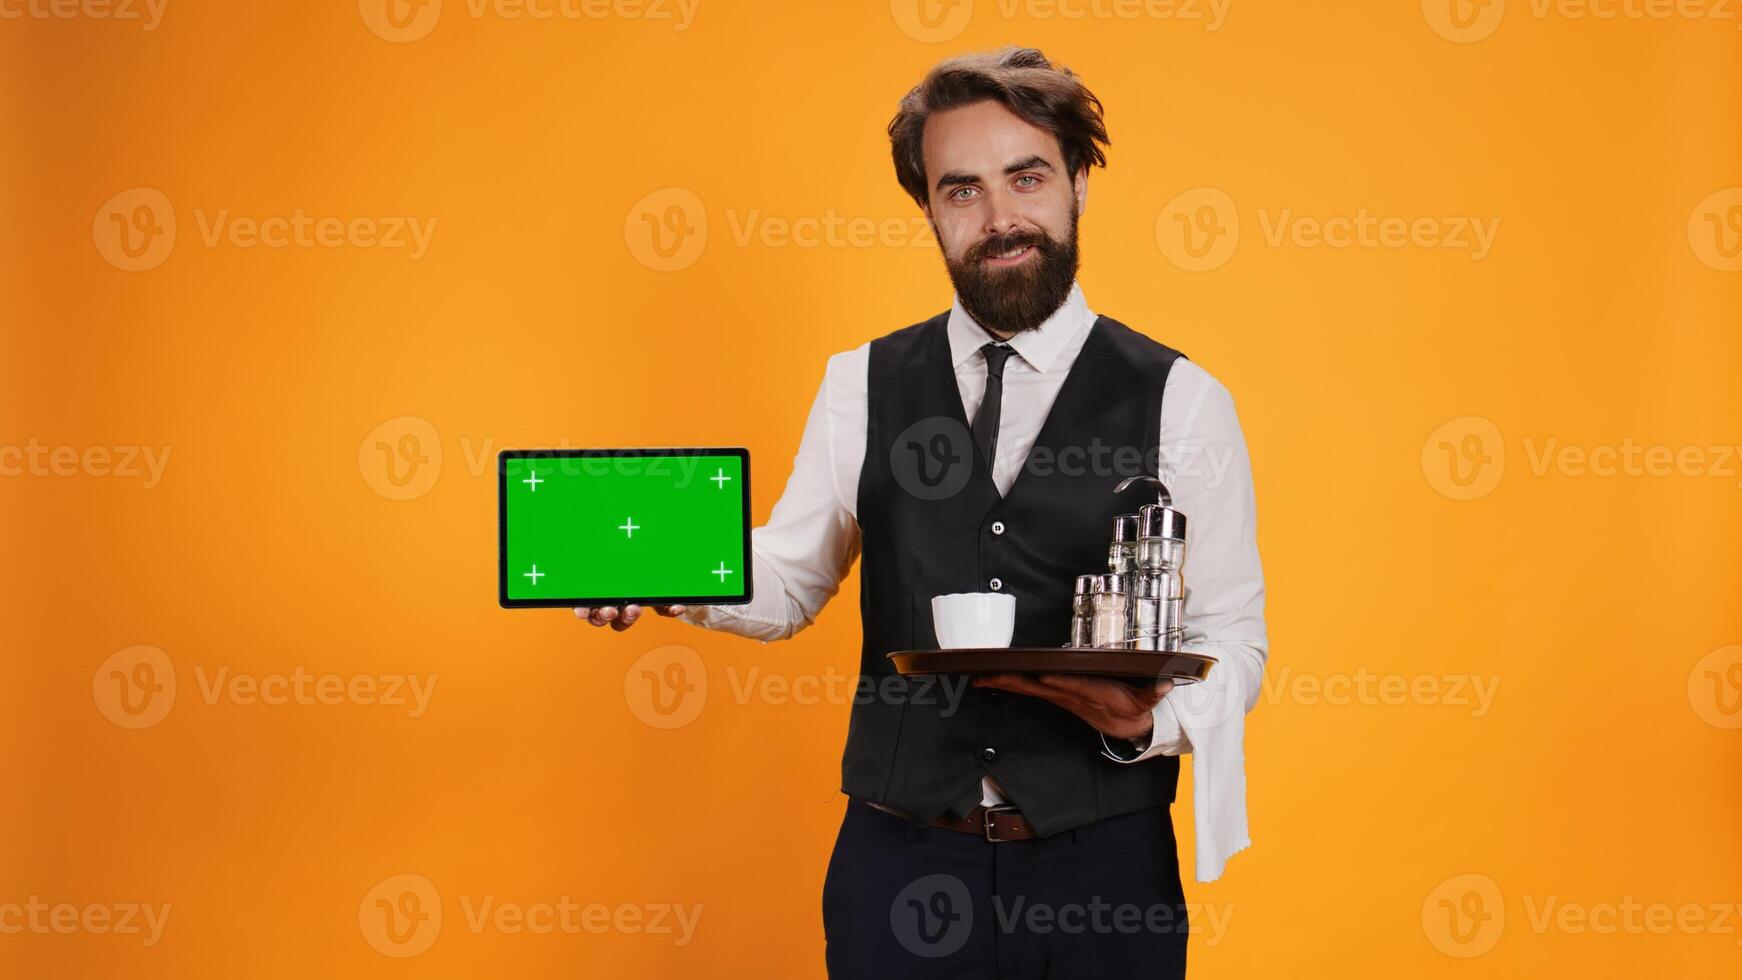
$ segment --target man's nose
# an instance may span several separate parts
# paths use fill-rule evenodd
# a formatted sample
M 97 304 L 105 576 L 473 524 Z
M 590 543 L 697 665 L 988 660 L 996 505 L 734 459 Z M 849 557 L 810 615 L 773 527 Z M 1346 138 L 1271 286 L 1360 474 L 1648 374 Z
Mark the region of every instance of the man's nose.
M 985 214 L 984 233 L 988 236 L 1007 234 L 1020 228 L 1023 222 L 1020 212 L 1010 195 L 994 192 L 987 195 L 988 205 Z

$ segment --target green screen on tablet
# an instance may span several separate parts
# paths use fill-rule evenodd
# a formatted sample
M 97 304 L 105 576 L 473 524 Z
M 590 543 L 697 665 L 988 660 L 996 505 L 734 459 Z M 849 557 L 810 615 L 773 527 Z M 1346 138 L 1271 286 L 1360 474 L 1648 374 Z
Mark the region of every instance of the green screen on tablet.
M 749 455 L 743 448 L 511 450 L 499 454 L 499 602 L 505 607 L 744 603 L 750 600 Z

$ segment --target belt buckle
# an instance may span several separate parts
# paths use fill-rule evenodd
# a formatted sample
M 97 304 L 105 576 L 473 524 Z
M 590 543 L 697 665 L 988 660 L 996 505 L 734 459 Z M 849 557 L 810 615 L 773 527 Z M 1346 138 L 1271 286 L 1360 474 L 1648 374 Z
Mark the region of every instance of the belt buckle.
M 1014 805 L 1007 804 L 997 804 L 985 807 L 983 814 L 983 835 L 985 840 L 989 842 L 1005 842 L 1012 839 L 1007 839 L 996 836 L 993 817 L 997 813 L 1013 813 L 1018 811 Z

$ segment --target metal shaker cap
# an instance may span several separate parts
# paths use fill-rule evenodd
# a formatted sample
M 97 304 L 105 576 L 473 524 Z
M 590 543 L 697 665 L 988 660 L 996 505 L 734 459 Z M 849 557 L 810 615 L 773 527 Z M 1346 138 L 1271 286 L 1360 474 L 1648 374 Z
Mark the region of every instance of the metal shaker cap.
M 1125 593 L 1127 589 L 1127 576 L 1119 573 L 1107 573 L 1094 576 L 1093 587 L 1093 593 Z
M 1092 593 L 1095 575 L 1079 575 L 1075 577 L 1074 590 L 1074 594 L 1079 595 L 1086 595 Z
M 1139 535 L 1139 518 L 1136 513 L 1119 515 L 1114 518 L 1112 542 L 1136 542 Z
M 1135 485 L 1142 484 L 1150 486 L 1155 490 L 1157 502 L 1139 507 L 1139 537 L 1185 540 L 1185 516 L 1173 508 L 1171 495 L 1166 486 L 1157 476 L 1137 475 L 1121 481 L 1114 489 L 1115 494 L 1123 492 Z
M 1170 505 L 1164 504 L 1146 504 L 1139 509 L 1139 536 L 1143 538 L 1162 538 L 1184 540 L 1186 531 L 1186 517 Z

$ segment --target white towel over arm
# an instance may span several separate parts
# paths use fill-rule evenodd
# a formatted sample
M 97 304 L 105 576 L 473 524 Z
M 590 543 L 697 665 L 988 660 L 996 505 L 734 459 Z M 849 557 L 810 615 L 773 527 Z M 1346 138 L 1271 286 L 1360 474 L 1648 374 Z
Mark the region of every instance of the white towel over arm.
M 1171 492 L 1174 506 L 1187 517 L 1184 624 L 1186 649 L 1218 658 L 1205 682 L 1175 688 L 1155 709 L 1155 730 L 1148 749 L 1129 763 L 1142 764 L 1159 755 L 1192 754 L 1197 881 L 1209 883 L 1220 876 L 1230 856 L 1251 845 L 1245 796 L 1244 721 L 1260 696 L 1268 646 L 1264 615 L 1264 584 L 1256 541 L 1255 502 L 1250 460 L 1228 389 L 1192 362 L 1181 360 L 1172 367 L 1166 388 L 1162 427 L 1160 476 Z

